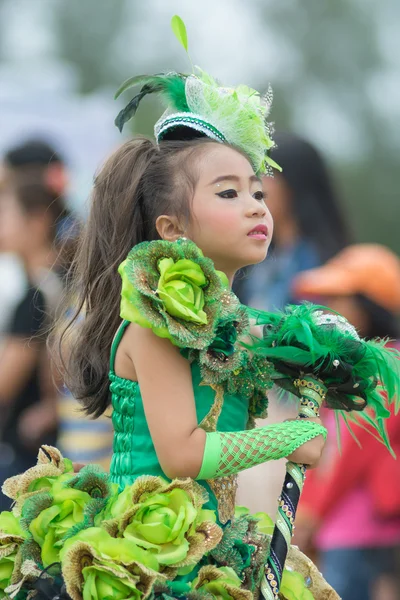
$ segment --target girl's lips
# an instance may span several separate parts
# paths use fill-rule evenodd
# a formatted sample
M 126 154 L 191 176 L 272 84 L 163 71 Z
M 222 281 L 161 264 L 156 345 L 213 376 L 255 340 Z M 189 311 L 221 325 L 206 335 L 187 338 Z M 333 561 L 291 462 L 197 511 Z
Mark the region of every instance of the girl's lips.
M 268 234 L 268 229 L 266 225 L 260 224 L 253 228 L 247 235 L 249 237 L 259 240 L 263 240 L 263 241 L 267 240 Z
M 263 241 L 267 240 L 267 236 L 265 234 L 261 234 L 253 233 L 255 234 L 250 233 L 249 235 L 248 233 L 248 237 L 251 237 L 252 239 L 263 240 Z

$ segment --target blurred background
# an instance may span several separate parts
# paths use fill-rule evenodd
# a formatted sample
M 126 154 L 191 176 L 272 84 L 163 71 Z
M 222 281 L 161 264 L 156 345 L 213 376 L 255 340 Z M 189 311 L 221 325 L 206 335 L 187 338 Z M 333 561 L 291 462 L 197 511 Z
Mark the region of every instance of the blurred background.
M 265 183 L 276 226 L 270 261 L 239 276 L 236 291 L 244 302 L 266 309 L 306 299 L 321 301 L 349 317 L 365 335 L 396 338 L 400 303 L 400 236 L 399 167 L 400 145 L 400 3 L 396 0 L 307 0 L 203 0 L 195 3 L 182 0 L 0 0 L 0 163 L 12 176 L 11 186 L 0 170 L 0 481 L 31 466 L 41 443 L 56 443 L 67 456 L 78 462 L 100 462 L 107 468 L 112 450 L 112 430 L 109 418 L 87 421 L 60 381 L 56 388 L 43 334 L 37 344 L 26 341 L 46 330 L 48 317 L 62 293 L 66 273 L 85 214 L 94 172 L 124 138 L 135 133 L 150 135 L 162 108 L 155 98 L 147 97 L 123 138 L 112 121 L 130 94 L 114 102 L 113 95 L 121 82 L 132 75 L 172 70 L 188 72 L 191 64 L 170 30 L 171 15 L 180 14 L 188 29 L 190 59 L 227 85 L 245 83 L 261 91 L 271 84 L 274 91 L 273 117 L 279 144 L 274 157 L 284 168 L 283 174 Z M 323 471 L 333 476 L 314 486 L 299 514 L 298 543 L 321 561 L 336 586 L 350 578 L 341 592 L 344 600 L 393 600 L 400 598 L 393 573 L 399 572 L 396 559 L 400 538 L 400 489 L 386 489 L 393 502 L 388 509 L 384 499 L 370 496 L 361 482 L 370 465 L 353 464 L 356 488 L 343 491 L 343 512 L 348 515 L 355 497 L 367 509 L 355 531 L 369 527 L 370 538 L 349 540 L 348 524 L 330 513 L 320 490 L 339 489 L 336 472 L 343 467 L 334 449 L 330 449 Z M 254 510 L 274 511 L 284 472 L 284 463 L 246 472 L 238 500 Z M 277 405 L 271 397 L 270 422 L 292 416 L 293 407 Z M 383 487 L 400 478 L 391 462 Z M 391 419 L 392 439 L 400 442 L 398 416 Z M 1 495 L 1 510 L 9 507 L 8 499 Z M 363 582 L 349 576 L 357 570 Z M 347 245 L 354 249 L 348 254 L 340 254 Z M 378 534 L 384 519 L 385 536 Z M 340 534 L 329 536 L 329 527 Z
M 113 93 L 121 82 L 130 75 L 173 69 L 187 71 L 190 67 L 185 54 L 171 34 L 169 23 L 172 14 L 179 13 L 187 25 L 191 58 L 226 84 L 235 85 L 243 81 L 260 90 L 272 84 L 275 96 L 272 116 L 277 128 L 291 129 L 315 142 L 334 167 L 342 202 L 358 240 L 380 241 L 400 252 L 400 241 L 397 231 L 399 210 L 398 193 L 398 160 L 400 145 L 397 124 L 400 110 L 400 4 L 395 0 L 376 3 L 371 0 L 309 0 L 305 3 L 298 0 L 205 0 L 201 2 L 150 0 L 143 2 L 132 0 L 0 0 L 0 151 L 28 134 L 39 133 L 51 139 L 65 155 L 73 172 L 70 194 L 74 206 L 81 210 L 95 168 L 120 139 L 112 121 L 119 107 L 113 100 Z M 159 107 L 151 99 L 143 103 L 134 125 L 137 131 L 150 133 Z

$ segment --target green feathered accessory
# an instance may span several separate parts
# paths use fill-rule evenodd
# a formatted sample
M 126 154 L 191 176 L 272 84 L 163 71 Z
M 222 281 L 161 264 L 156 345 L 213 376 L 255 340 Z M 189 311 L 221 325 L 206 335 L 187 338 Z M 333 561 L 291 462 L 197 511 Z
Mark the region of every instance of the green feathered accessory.
M 294 383 L 296 379 L 309 375 L 321 381 L 327 388 L 325 403 L 326 407 L 337 410 L 352 434 L 351 423 L 357 424 L 373 433 L 390 448 L 384 420 L 390 416 L 389 406 L 393 403 L 396 414 L 400 407 L 399 389 L 400 377 L 400 354 L 397 350 L 386 347 L 387 340 L 374 340 L 368 341 L 360 338 L 354 327 L 342 316 L 332 312 L 327 307 L 306 304 L 285 307 L 285 311 L 270 313 L 249 309 L 249 316 L 259 325 L 263 326 L 263 339 L 253 337 L 250 347 L 253 353 L 263 356 L 273 365 L 274 371 L 272 376 L 275 384 L 282 390 L 299 396 L 299 391 Z M 350 412 L 357 411 L 356 415 Z
M 272 101 L 272 91 L 270 87 L 263 97 L 255 90 L 243 85 L 233 88 L 221 86 L 216 80 L 200 68 L 196 68 L 195 73 L 187 74 L 172 72 L 132 77 L 122 84 L 116 94 L 116 98 L 132 87 L 141 86 L 137 94 L 117 116 L 115 122 L 120 131 L 135 114 L 142 99 L 148 94 L 157 94 L 167 108 L 155 126 L 155 135 L 157 142 L 170 139 L 183 140 L 201 136 L 205 136 L 222 143 L 226 143 L 241 150 L 249 159 L 256 173 L 272 175 L 272 167 L 281 170 L 268 154 L 275 144 L 272 139 L 273 128 L 268 119 Z M 175 16 L 172 20 L 172 29 L 187 52 L 187 38 L 186 29 L 181 19 Z

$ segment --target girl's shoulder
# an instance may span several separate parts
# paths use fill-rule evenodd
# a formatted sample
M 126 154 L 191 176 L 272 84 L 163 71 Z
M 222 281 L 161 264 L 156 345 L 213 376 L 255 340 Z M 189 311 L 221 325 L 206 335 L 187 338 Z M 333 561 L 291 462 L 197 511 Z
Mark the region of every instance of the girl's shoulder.
M 236 297 L 231 291 L 225 274 L 216 270 L 212 261 L 204 256 L 199 248 L 192 241 L 181 239 L 176 242 L 169 242 L 162 240 L 142 243 L 134 247 L 118 269 L 122 279 L 121 304 L 121 318 L 151 329 L 157 336 L 167 338 L 175 345 L 183 349 L 203 350 L 213 343 L 222 324 L 240 322 L 240 329 L 247 327 L 247 315 Z
M 213 262 L 204 256 L 199 248 L 189 240 L 182 239 L 175 242 L 158 241 L 146 242 L 134 247 L 119 268 L 122 281 L 121 318 L 151 329 L 157 336 L 169 339 L 192 362 L 199 362 L 202 384 L 222 387 L 230 394 L 238 394 L 251 400 L 255 394 L 255 386 L 262 387 L 261 395 L 265 400 L 265 392 L 272 384 L 264 361 L 252 358 L 243 342 L 252 334 L 247 310 L 230 289 L 228 280 L 224 274 L 215 270 Z M 254 376 L 261 371 L 261 361 L 263 365 L 264 378 Z M 255 404 L 260 405 L 259 393 Z

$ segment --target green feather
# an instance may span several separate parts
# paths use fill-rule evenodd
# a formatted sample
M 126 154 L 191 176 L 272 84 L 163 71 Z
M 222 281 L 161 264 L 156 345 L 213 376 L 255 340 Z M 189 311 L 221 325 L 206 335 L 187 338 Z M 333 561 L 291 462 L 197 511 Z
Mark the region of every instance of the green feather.
M 379 340 L 367 341 L 356 337 L 355 333 L 343 322 L 317 323 L 315 314 L 316 310 L 333 313 L 327 308 L 306 303 L 298 306 L 289 306 L 282 312 L 270 313 L 249 309 L 248 314 L 259 325 L 264 325 L 264 336 L 262 340 L 254 337 L 248 347 L 251 351 L 268 359 L 274 366 L 273 378 L 279 387 L 292 393 L 298 393 L 293 384 L 294 379 L 307 373 L 323 381 L 327 387 L 326 402 L 328 407 L 338 409 L 351 435 L 355 436 L 350 424 L 367 425 L 373 428 L 379 438 L 392 453 L 384 421 L 391 414 L 386 405 L 393 405 L 396 413 L 400 410 L 400 352 L 386 347 L 387 340 Z M 373 416 L 358 412 L 366 407 L 372 411 Z M 387 394 L 387 401 L 380 391 L 380 386 Z M 357 418 L 346 412 L 356 410 Z
M 174 34 L 180 44 L 182 45 L 186 52 L 188 52 L 188 40 L 186 27 L 182 19 L 178 15 L 174 15 L 171 20 L 171 27 Z
M 342 450 L 341 430 L 340 425 L 340 420 L 339 415 L 340 417 L 339 411 L 335 411 L 334 413 L 335 419 L 335 423 L 336 433 L 338 448 L 339 453 L 341 454 Z
M 121 86 L 118 89 L 113 98 L 116 99 L 124 92 L 132 87 L 140 84 L 143 85 L 153 81 L 157 77 L 161 77 L 165 75 L 161 73 L 153 75 L 140 75 L 129 78 L 123 82 Z
M 177 76 L 168 78 L 165 82 L 165 87 L 163 91 L 162 97 L 163 101 L 170 105 L 178 112 L 189 112 L 189 108 L 187 102 L 185 88 L 186 76 L 179 74 Z
M 115 124 L 121 132 L 126 123 L 135 115 L 141 101 L 146 95 L 160 93 L 163 100 L 175 110 L 179 112 L 186 112 L 189 110 L 186 99 L 185 90 L 185 81 L 186 76 L 175 72 L 165 74 L 158 74 L 151 76 L 145 75 L 131 78 L 122 85 L 117 92 L 116 98 L 124 91 L 140 83 L 144 84 L 138 94 L 120 111 L 115 120 Z

